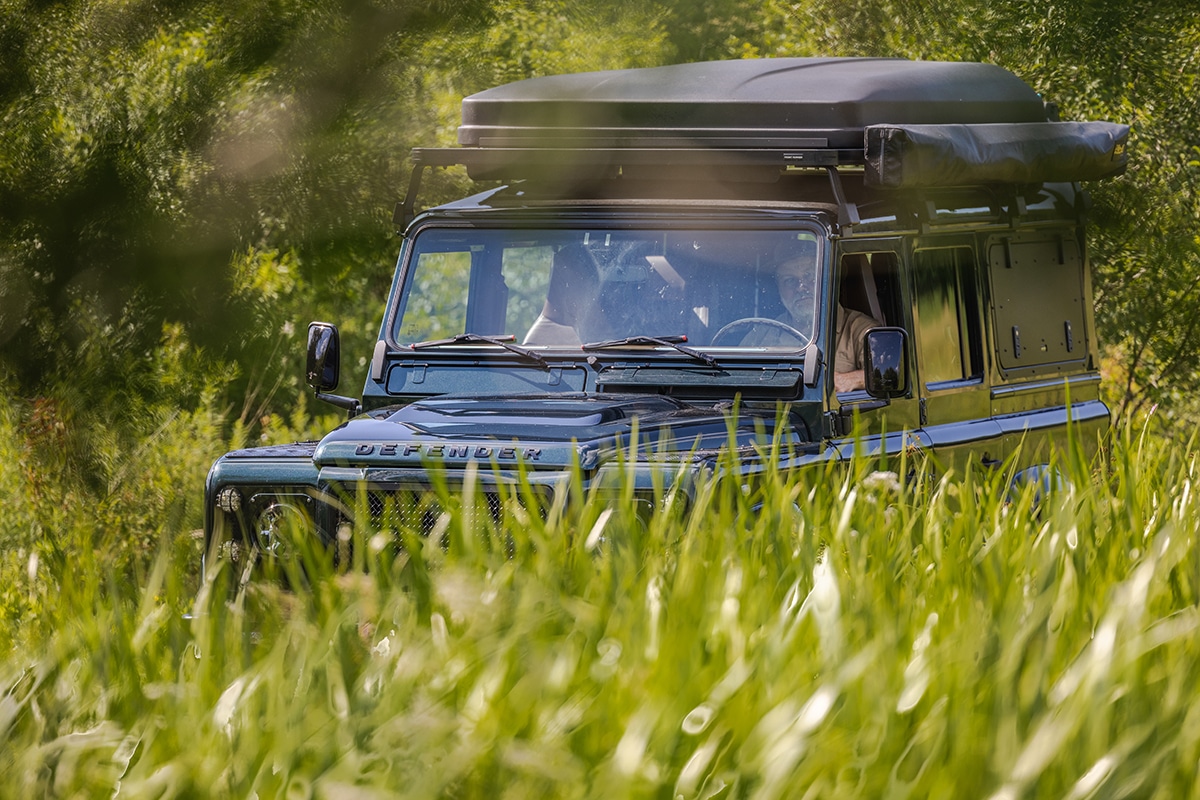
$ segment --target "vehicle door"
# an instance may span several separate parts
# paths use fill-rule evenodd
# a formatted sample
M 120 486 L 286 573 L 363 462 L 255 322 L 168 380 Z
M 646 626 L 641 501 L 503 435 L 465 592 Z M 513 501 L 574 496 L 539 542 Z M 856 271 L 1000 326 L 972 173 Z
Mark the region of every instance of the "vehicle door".
M 917 359 L 916 381 L 922 427 L 939 469 L 961 472 L 972 462 L 988 468 L 999 466 L 1005 455 L 1001 428 L 992 417 L 986 373 L 980 273 L 974 237 L 922 237 L 913 242 L 911 278 L 914 349 Z
M 899 327 L 909 331 L 908 372 L 914 376 L 909 293 L 905 276 L 902 239 L 897 238 L 842 242 L 835 256 L 834 297 L 828 317 L 829 329 L 826 365 L 832 375 L 829 385 L 833 398 L 831 404 L 834 429 L 848 437 L 844 447 L 854 446 L 849 437 L 858 436 L 860 446 L 870 453 L 885 445 L 889 456 L 896 455 L 904 448 L 919 444 L 920 415 L 917 394 L 914 389 L 904 396 L 887 399 L 870 397 L 861 386 L 861 364 L 855 363 L 853 388 L 845 389 L 845 379 L 853 352 L 862 353 L 863 342 L 858 334 L 864 327 L 885 326 Z

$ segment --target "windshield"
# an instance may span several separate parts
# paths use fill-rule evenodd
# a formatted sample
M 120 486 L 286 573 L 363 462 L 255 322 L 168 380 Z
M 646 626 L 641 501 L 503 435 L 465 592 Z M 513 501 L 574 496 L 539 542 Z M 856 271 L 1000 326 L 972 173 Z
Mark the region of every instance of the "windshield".
M 803 349 L 814 336 L 821 242 L 811 230 L 560 230 L 429 228 L 416 236 L 394 335 L 400 345 L 435 342 L 465 334 L 510 338 L 513 343 L 535 351 L 571 350 L 655 345 L 638 337 L 666 339 L 695 348 L 746 352 Z

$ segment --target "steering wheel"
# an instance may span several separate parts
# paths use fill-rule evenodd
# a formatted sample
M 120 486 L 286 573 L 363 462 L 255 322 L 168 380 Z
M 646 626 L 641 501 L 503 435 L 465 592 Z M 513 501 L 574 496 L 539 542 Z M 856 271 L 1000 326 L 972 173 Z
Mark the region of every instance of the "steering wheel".
M 721 339 L 734 331 L 761 326 L 777 329 L 796 339 L 800 348 L 807 346 L 810 340 L 804 333 L 785 323 L 775 319 L 759 317 L 747 317 L 732 321 L 721 328 L 712 337 L 710 346 L 718 346 Z

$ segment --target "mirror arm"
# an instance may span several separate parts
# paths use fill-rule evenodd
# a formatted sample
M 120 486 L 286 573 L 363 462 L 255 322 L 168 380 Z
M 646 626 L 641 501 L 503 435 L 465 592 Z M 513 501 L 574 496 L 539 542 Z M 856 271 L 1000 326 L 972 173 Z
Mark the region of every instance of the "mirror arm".
M 335 406 L 346 410 L 350 418 L 357 416 L 361 411 L 361 404 L 357 399 L 336 395 L 327 394 L 320 392 L 316 392 L 315 396 L 317 399 Z

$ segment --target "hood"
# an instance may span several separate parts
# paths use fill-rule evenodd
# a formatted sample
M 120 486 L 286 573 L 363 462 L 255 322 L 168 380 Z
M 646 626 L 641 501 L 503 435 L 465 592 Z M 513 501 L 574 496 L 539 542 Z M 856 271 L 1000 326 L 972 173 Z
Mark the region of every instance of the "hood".
M 422 464 L 432 460 L 450 463 L 522 461 L 533 469 L 566 468 L 576 461 L 589 470 L 629 445 L 636 433 L 639 460 L 711 457 L 729 444 L 730 405 L 700 406 L 659 395 L 573 394 L 546 394 L 496 397 L 446 396 L 419 401 L 406 406 L 381 409 L 350 421 L 324 438 L 313 456 L 318 466 Z M 739 448 L 771 439 L 775 425 L 775 412 L 757 411 L 739 409 L 736 436 Z M 802 423 L 797 421 L 783 438 L 798 443 L 809 440 Z

